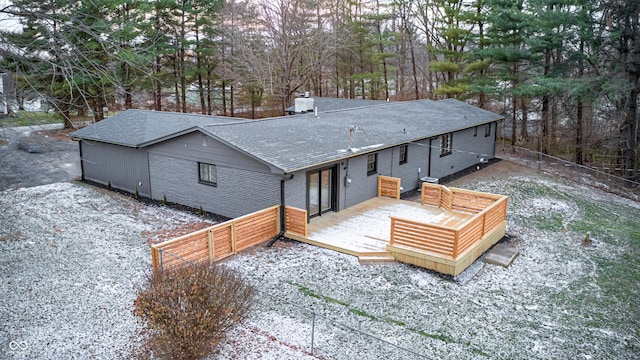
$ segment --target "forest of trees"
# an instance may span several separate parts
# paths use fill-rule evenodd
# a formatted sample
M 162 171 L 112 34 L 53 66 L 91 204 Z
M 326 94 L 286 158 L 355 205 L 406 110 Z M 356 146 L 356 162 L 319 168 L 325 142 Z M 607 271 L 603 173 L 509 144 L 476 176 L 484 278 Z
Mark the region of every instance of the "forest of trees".
M 313 96 L 400 100 L 456 98 L 504 115 L 507 141 L 569 158 L 580 164 L 596 164 L 616 167 L 620 175 L 636 180 L 640 164 L 638 110 L 640 67 L 640 0 L 203 0 L 100 0 L 82 1 L 60 0 L 13 0 L 0 7 L 0 70 L 11 72 L 18 87 L 18 103 L 34 98 L 44 99 L 70 123 L 71 116 L 91 115 L 97 122 L 109 111 L 137 108 L 255 118 L 282 114 L 300 92 L 311 91 Z

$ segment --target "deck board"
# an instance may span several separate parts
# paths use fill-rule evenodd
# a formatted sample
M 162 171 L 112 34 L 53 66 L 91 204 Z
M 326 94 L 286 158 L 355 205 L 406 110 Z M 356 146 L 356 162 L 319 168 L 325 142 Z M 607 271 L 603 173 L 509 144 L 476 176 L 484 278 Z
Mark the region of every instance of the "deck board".
M 390 224 L 389 215 L 415 221 L 428 222 L 449 226 L 458 226 L 468 219 L 472 215 L 446 212 L 439 208 L 430 206 L 424 206 L 417 202 L 401 200 L 384 197 L 376 197 L 355 205 L 339 212 L 330 212 L 312 219 L 308 225 L 306 238 L 298 236 L 292 237 L 297 240 L 315 245 L 358 256 L 366 256 L 388 254 L 385 246 L 389 244 L 390 230 Z

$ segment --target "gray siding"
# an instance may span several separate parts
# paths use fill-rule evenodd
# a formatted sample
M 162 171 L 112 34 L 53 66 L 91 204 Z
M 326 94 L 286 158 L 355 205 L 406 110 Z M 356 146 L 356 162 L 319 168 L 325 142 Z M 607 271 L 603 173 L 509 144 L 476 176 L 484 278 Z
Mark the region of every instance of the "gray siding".
M 345 207 L 349 207 L 371 198 L 377 196 L 377 175 L 367 176 L 367 154 L 349 159 L 347 164 L 348 168 L 347 177 L 352 181 L 346 185 L 344 191 Z M 391 151 L 385 150 L 378 153 L 378 174 L 388 175 L 391 163 Z
M 119 189 L 134 193 L 137 189 L 140 195 L 147 197 L 151 197 L 151 192 L 148 167 L 147 154 L 145 150 L 97 142 L 81 140 L 79 144 L 82 157 L 82 164 L 84 179 L 96 182 L 105 185 L 111 184 L 113 188 Z
M 495 150 L 494 143 L 495 139 L 496 123 L 491 123 L 491 136 L 485 137 L 484 125 L 477 128 L 477 135 L 474 137 L 474 128 L 467 129 L 453 133 L 452 138 L 452 154 L 440 157 L 440 137 L 432 139 L 431 143 L 432 147 L 430 172 L 429 176 L 440 178 L 453 174 L 468 167 L 478 163 L 481 158 L 490 159 L 495 156 Z
M 423 146 L 416 144 L 409 144 L 407 154 L 407 162 L 403 164 L 399 164 L 399 158 L 400 152 L 399 147 L 393 148 L 392 169 L 392 176 L 401 178 L 402 193 L 418 188 L 419 184 L 419 178 L 427 175 L 428 168 L 429 150 L 428 146 Z
M 306 191 L 307 186 L 306 183 L 306 171 L 298 171 L 293 174 L 293 178 L 285 181 L 285 206 L 292 206 L 301 209 L 307 209 L 306 198 Z
M 192 160 L 251 171 L 267 173 L 271 173 L 270 169 L 267 165 L 239 152 L 212 138 L 199 132 L 194 132 L 156 144 L 150 147 L 148 151 L 154 153 L 179 158 Z
M 196 208 L 202 208 L 207 211 L 228 217 L 237 217 L 275 205 L 280 204 L 280 182 L 281 176 L 222 166 L 210 161 L 207 162 L 217 165 L 217 186 L 212 186 L 199 183 L 198 166 L 198 161 L 167 156 L 155 153 L 149 153 L 149 160 L 153 198 L 161 201 L 165 195 L 168 201 Z

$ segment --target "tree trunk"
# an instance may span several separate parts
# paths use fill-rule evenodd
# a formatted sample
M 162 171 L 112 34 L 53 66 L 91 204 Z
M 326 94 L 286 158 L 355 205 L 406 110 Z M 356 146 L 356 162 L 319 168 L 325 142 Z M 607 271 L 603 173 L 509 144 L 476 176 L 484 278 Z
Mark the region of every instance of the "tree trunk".
M 195 30 L 196 50 L 197 73 L 198 89 L 199 96 L 200 100 L 201 112 L 203 114 L 207 114 L 207 111 L 205 102 L 204 85 L 202 73 L 203 73 L 202 56 L 200 52 L 199 26 L 196 25 Z M 198 23 L 196 14 L 195 23 Z
M 182 112 L 187 113 L 186 94 L 187 90 L 186 79 L 185 59 L 186 55 L 185 49 L 186 33 L 186 23 L 184 5 L 184 0 L 183 2 L 182 15 L 181 22 L 181 26 L 179 54 L 179 62 L 180 66 L 179 69 L 181 93 L 182 99 L 181 103 L 182 107 Z
M 413 42 L 412 35 L 409 31 L 408 27 L 407 27 L 406 31 L 409 40 L 410 52 L 412 67 L 413 78 L 414 84 L 414 92 L 415 100 L 419 100 L 419 91 L 417 75 L 415 54 Z
M 583 115 L 583 104 L 582 99 L 578 98 L 577 104 L 576 119 L 576 126 L 575 149 L 575 163 L 582 165 L 583 163 L 583 122 L 584 124 Z M 578 66 L 578 77 L 582 80 L 584 71 L 582 60 L 580 60 Z M 584 53 L 584 42 L 581 38 L 579 49 L 580 53 Z
M 517 99 L 515 95 L 512 95 L 512 122 L 511 141 L 511 145 L 515 147 L 517 132 Z
M 582 165 L 583 163 L 583 104 L 580 100 L 577 102 L 576 121 L 576 128 L 575 149 L 575 163 Z
M 382 59 L 383 75 L 384 86 L 385 96 L 385 100 L 389 100 L 389 96 L 388 75 L 387 70 L 386 57 L 383 55 L 385 51 L 384 50 L 383 39 L 381 27 L 381 22 L 379 19 L 380 0 L 376 0 L 378 19 L 376 23 L 377 32 L 378 38 L 379 49 L 380 55 Z
M 637 145 L 637 136 L 638 132 L 637 125 L 637 99 L 639 94 L 638 85 L 638 75 L 631 75 L 629 78 L 631 84 L 635 84 L 635 87 L 630 91 L 629 96 L 626 100 L 625 113 L 620 129 L 621 149 L 621 163 L 623 171 L 623 177 L 630 179 L 635 179 L 635 173 L 636 159 L 635 152 Z
M 155 100 L 155 105 L 154 107 L 156 111 L 162 111 L 162 83 L 160 78 L 161 66 L 161 60 L 160 56 L 156 56 L 155 67 L 155 73 L 156 79 L 155 78 L 156 88 L 154 96 Z
M 230 116 L 233 117 L 235 116 L 235 108 L 234 87 L 232 84 L 230 87 Z
M 541 134 L 539 138 L 538 145 L 538 151 L 544 153 L 548 153 L 548 143 L 549 121 L 549 96 L 545 94 L 542 98 L 541 123 Z
M 227 116 L 227 102 L 226 85 L 226 81 L 222 80 L 221 85 L 222 83 L 222 97 L 223 115 L 226 116 Z
M 527 109 L 526 100 L 524 96 L 520 97 L 522 115 L 521 126 L 521 137 L 524 142 L 528 141 L 528 113 Z
M 64 120 L 64 129 L 69 129 L 74 128 L 74 126 L 72 122 L 71 123 L 70 112 L 70 107 L 67 105 L 63 105 L 60 110 L 60 114 L 61 114 Z
M 212 90 L 212 83 L 211 78 L 212 80 L 212 75 L 211 66 L 208 66 L 207 69 L 207 86 L 206 84 L 207 90 L 207 113 L 208 115 L 212 115 L 212 96 L 211 98 Z
M 177 56 L 174 56 L 173 61 L 173 68 L 174 82 L 175 94 L 176 108 L 176 112 L 180 112 L 181 108 L 181 99 L 179 89 L 178 79 L 179 77 L 178 73 Z
M 517 76 L 517 63 L 514 63 L 513 68 L 513 72 L 512 89 L 511 87 L 512 93 L 512 128 L 511 141 L 511 145 L 514 146 L 516 142 L 517 130 L 517 114 L 518 100 L 515 94 L 515 90 L 517 85 L 516 74 Z

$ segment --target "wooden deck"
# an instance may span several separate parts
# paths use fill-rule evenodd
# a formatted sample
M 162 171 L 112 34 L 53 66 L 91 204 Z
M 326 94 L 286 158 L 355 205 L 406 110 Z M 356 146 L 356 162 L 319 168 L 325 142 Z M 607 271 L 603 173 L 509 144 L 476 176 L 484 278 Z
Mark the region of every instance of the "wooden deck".
M 422 185 L 421 203 L 399 200 L 399 179 L 382 177 L 379 180 L 379 197 L 368 200 L 337 213 L 327 213 L 311 220 L 305 227 L 298 224 L 295 230 L 287 228 L 286 236 L 292 239 L 359 257 L 361 262 L 376 262 L 399 261 L 423 267 L 446 274 L 458 275 L 504 236 L 506 227 L 507 196 L 478 192 L 426 183 Z M 291 210 L 295 213 L 302 213 L 304 217 L 297 216 L 298 222 L 307 216 L 305 210 Z
M 389 244 L 391 227 L 390 216 L 394 216 L 416 221 L 432 223 L 450 227 L 457 227 L 469 219 L 472 215 L 468 214 L 446 212 L 438 207 L 424 206 L 417 202 L 401 200 L 387 197 L 376 197 L 341 211 L 326 213 L 321 216 L 313 218 L 307 226 L 307 237 L 287 232 L 287 237 L 299 241 L 359 257 L 392 256 L 385 248 Z

